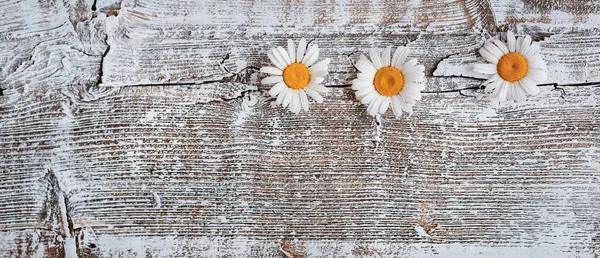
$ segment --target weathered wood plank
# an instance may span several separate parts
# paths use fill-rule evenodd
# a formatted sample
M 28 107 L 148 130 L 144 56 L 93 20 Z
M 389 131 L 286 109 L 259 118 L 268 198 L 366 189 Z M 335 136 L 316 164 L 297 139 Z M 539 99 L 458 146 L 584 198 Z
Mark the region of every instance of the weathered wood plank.
M 69 119 L 69 130 L 60 135 L 67 145 L 53 158 L 51 170 L 70 184 L 70 213 L 74 228 L 82 228 L 100 237 L 94 244 L 108 254 L 118 254 L 137 245 L 147 237 L 177 235 L 193 237 L 221 237 L 226 241 L 232 237 L 269 240 L 261 245 L 282 239 L 296 239 L 300 241 L 331 240 L 392 241 L 396 243 L 485 244 L 513 252 L 535 245 L 536 254 L 589 252 L 598 244 L 594 228 L 598 221 L 598 192 L 600 128 L 599 87 L 568 87 L 563 95 L 551 87 L 545 87 L 540 97 L 521 104 L 494 108 L 482 95 L 472 98 L 451 94 L 428 94 L 417 108 L 413 117 L 396 120 L 391 113 L 378 120 L 367 117 L 363 107 L 356 104 L 349 89 L 334 89 L 325 104 L 314 105 L 309 114 L 293 115 L 271 104 L 271 100 L 253 92 L 228 102 L 215 101 L 200 105 L 182 99 L 182 93 L 172 95 L 150 87 L 123 89 L 119 94 L 91 103 L 81 103 Z M 184 249 L 158 251 L 149 243 L 150 253 L 169 254 L 185 253 Z M 121 246 L 112 248 L 110 243 L 118 236 L 126 237 Z M 187 238 L 169 240 L 185 249 Z M 418 248 L 408 250 L 408 255 L 429 251 Z M 221 252 L 235 252 L 235 247 L 223 246 Z M 553 247 L 539 248 L 548 242 Z
M 327 85 L 345 84 L 355 76 L 351 61 L 370 46 L 408 45 L 428 68 L 428 92 L 459 89 L 481 83 L 464 72 L 467 65 L 478 59 L 476 51 L 489 34 L 509 28 L 532 34 L 541 41 L 553 82 L 567 84 L 598 81 L 597 3 L 558 1 L 395 1 L 238 2 L 196 1 L 70 1 L 48 2 L 11 0 L 0 3 L 0 178 L 0 253 L 16 256 L 138 257 L 143 256 L 411 256 L 591 256 L 600 254 L 599 231 L 600 90 L 596 82 L 584 87 L 543 88 L 542 94 L 521 104 L 493 105 L 479 90 L 426 94 L 411 118 L 394 119 L 391 114 L 376 118 L 369 118 L 348 87 L 331 89 L 324 104 L 314 104 L 309 112 L 296 116 L 273 104 L 253 67 L 267 65 L 266 50 L 275 45 L 282 45 L 288 37 L 312 39 L 323 48 L 322 55 L 334 59 Z M 549 18 L 536 18 L 537 9 Z M 170 84 L 164 87 L 142 85 Z

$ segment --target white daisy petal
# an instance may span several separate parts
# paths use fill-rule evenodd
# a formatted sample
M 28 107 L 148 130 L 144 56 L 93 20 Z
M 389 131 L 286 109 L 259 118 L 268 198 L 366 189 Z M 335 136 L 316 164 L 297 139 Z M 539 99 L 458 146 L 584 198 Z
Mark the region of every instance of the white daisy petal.
M 391 55 L 391 46 L 389 46 L 385 48 L 382 54 L 382 59 L 381 57 L 382 65 L 385 66 L 390 66 L 391 64 L 391 59 L 390 61 Z
M 351 88 L 356 91 L 366 88 L 374 88 L 373 83 L 365 80 L 359 79 L 354 79 L 352 82 L 352 84 Z
M 499 60 L 503 55 L 503 52 L 492 42 L 494 41 L 489 41 L 485 43 L 483 48 L 493 55 L 493 56 Z
M 318 103 L 322 103 L 323 101 L 323 97 L 316 91 L 308 87 L 307 86 L 304 90 L 308 96 L 309 96 Z
M 534 69 L 547 70 L 547 66 L 545 62 L 542 58 L 542 57 L 538 55 L 534 55 L 530 54 L 531 55 L 526 56 L 529 68 L 532 69 Z
M 497 87 L 501 85 L 503 81 L 496 73 L 494 76 L 487 81 L 486 80 L 485 91 L 486 93 L 490 93 L 494 91 Z
M 292 89 L 290 89 L 285 92 L 285 95 L 282 102 L 282 105 L 284 108 L 288 106 L 292 100 L 293 94 L 294 96 L 294 90 Z
M 397 68 L 401 68 L 403 65 L 405 60 L 409 54 L 409 50 L 405 47 L 398 47 L 396 50 L 392 59 L 391 65 Z
M 544 82 L 547 80 L 548 76 L 547 72 L 545 70 L 535 69 L 529 69 L 529 70 L 526 76 L 529 79 L 535 82 Z
M 291 59 L 288 53 L 283 47 L 279 46 L 275 49 L 277 50 L 276 54 L 277 52 L 282 59 L 283 57 L 283 60 L 286 65 L 286 66 L 292 63 L 291 60 Z
M 326 87 L 320 84 L 313 83 L 309 83 L 309 84 L 308 88 L 312 89 L 318 92 L 326 92 L 329 90 Z
M 366 81 L 370 81 L 374 78 L 375 74 L 376 73 L 366 73 L 361 72 L 357 73 L 357 79 L 363 80 Z
M 282 75 L 283 71 L 277 68 L 273 67 L 262 67 L 260 70 L 261 73 L 266 73 L 274 75 Z
M 509 53 L 509 50 L 506 44 L 503 42 L 499 40 L 495 39 L 493 42 L 498 48 L 502 53 L 502 54 L 506 54 Z
M 371 102 L 378 96 L 380 96 L 378 92 L 374 90 L 375 91 L 373 91 L 365 96 L 361 99 L 360 98 L 361 103 L 366 105 L 367 104 Z
M 401 108 L 410 115 L 414 114 L 413 113 L 412 107 L 411 106 L 413 105 L 410 105 L 406 102 L 405 101 L 401 101 L 400 104 L 401 104 Z
M 355 91 L 355 95 L 358 100 L 362 100 L 362 98 L 363 98 L 369 94 L 373 93 L 371 92 L 376 92 L 376 90 L 372 87 L 368 87 L 357 91 Z
M 287 66 L 277 58 L 275 54 L 275 50 L 269 50 L 268 52 L 267 50 L 267 55 L 270 60 L 275 66 L 281 70 L 284 70 Z
M 417 94 L 416 93 L 412 94 L 406 91 L 402 91 L 404 92 L 399 93 L 399 95 L 407 104 L 411 105 L 415 105 L 416 103 L 417 98 L 418 98 L 421 96 Z
M 369 74 L 373 74 L 373 77 L 377 71 L 377 69 L 372 62 L 367 59 L 364 55 L 361 55 L 359 58 L 358 62 L 356 62 L 355 66 L 360 72 Z
M 525 98 L 525 94 L 526 94 L 523 88 L 521 87 L 519 82 L 517 81 L 511 85 L 513 88 L 513 94 L 515 97 L 514 99 L 518 102 L 523 102 Z
M 520 84 L 527 93 L 534 96 L 538 94 L 539 94 L 540 90 L 538 86 L 533 82 L 526 77 L 519 81 Z
M 376 116 L 382 101 L 382 97 L 383 98 L 381 95 L 377 95 L 374 100 L 370 102 L 367 109 L 367 113 L 372 116 Z
M 493 74 L 497 73 L 497 65 L 493 64 L 474 64 L 473 67 L 473 71 L 484 74 Z
M 398 118 L 402 116 L 402 103 L 400 102 L 404 101 L 397 95 L 391 97 L 392 101 L 391 101 L 393 113 L 394 113 L 397 118 L 398 116 Z
M 381 98 L 382 99 L 379 108 L 378 113 L 381 114 L 385 114 L 391 102 L 391 97 L 388 97 L 386 96 Z
M 288 39 L 288 54 L 290 58 L 292 63 L 296 62 L 295 45 L 291 39 Z
M 526 56 L 533 55 L 537 54 L 540 48 L 540 47 L 539 43 L 535 42 L 533 43 L 532 43 L 526 51 L 522 52 L 522 54 Z
M 516 50 L 516 40 L 513 32 L 512 31 L 508 31 L 507 34 L 507 43 L 509 51 L 510 52 L 515 52 Z
M 324 80 L 324 78 L 323 77 L 313 76 L 312 77 L 312 78 L 310 82 L 311 84 L 315 83 L 313 84 L 319 84 L 323 82 Z
M 305 91 L 303 90 L 299 90 L 298 92 L 300 99 L 300 103 L 304 111 L 308 111 L 309 109 L 309 102 Z
M 521 45 L 517 44 L 517 52 L 522 53 L 526 53 L 528 50 L 532 42 L 532 40 L 530 36 L 528 35 L 526 35 L 521 42 Z
M 327 72 L 327 69 L 330 62 L 331 61 L 330 58 L 327 58 L 315 64 L 309 68 L 309 72 L 312 74 L 316 72 L 324 71 L 326 76 Z M 319 77 L 321 77 L 320 75 Z
M 292 90 L 286 86 L 286 88 L 277 96 L 276 103 L 277 105 L 281 105 L 282 104 L 284 99 L 288 93 L 288 92 Z
M 372 48 L 369 53 L 372 62 L 376 68 L 377 69 L 379 69 L 384 66 L 382 61 L 381 58 L 379 50 Z
M 274 85 L 269 91 L 269 95 L 272 97 L 274 97 L 279 95 L 284 92 L 287 88 L 287 87 L 283 81 Z
M 402 68 L 398 68 L 402 71 L 404 71 L 412 68 L 415 67 L 418 61 L 416 58 L 413 58 L 411 59 L 402 66 Z
M 263 78 L 261 81 L 262 84 L 273 84 L 284 81 L 282 76 L 271 76 L 269 77 Z
M 524 39 L 523 37 L 517 37 L 516 40 L 515 48 L 515 52 L 521 52 L 521 47 L 523 43 Z
M 479 51 L 480 54 L 483 59 L 496 65 L 501 57 L 493 54 L 485 48 L 480 48 Z
M 306 40 L 305 38 L 301 38 L 299 42 L 297 51 L 296 56 L 296 62 L 301 62 L 303 59 L 306 49 Z
M 303 59 L 302 63 L 308 67 L 309 67 L 317 60 L 319 53 L 319 49 L 317 45 L 314 44 L 310 46 L 309 47 L 306 54 Z
M 507 101 L 506 100 L 508 96 L 508 92 L 510 88 L 510 83 L 506 81 L 503 81 L 501 86 L 500 87 L 500 91 L 498 96 L 498 100 L 501 102 Z
M 299 95 L 299 91 L 297 90 L 293 90 L 292 92 L 292 96 L 289 108 L 290 111 L 296 114 L 297 114 L 300 112 L 301 108 L 301 101 Z

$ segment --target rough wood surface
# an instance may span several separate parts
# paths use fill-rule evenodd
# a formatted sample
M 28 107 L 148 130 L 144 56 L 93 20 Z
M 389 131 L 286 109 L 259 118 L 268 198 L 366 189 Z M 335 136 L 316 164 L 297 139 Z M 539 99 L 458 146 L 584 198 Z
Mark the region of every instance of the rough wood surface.
M 373 257 L 594 257 L 600 254 L 600 33 L 600 6 L 597 1 L 535 0 L 351 1 L 94 1 L 74 0 L 56 1 L 4 0 L 0 5 L 0 257 L 179 257 L 183 256 L 264 257 Z M 407 45 L 427 68 L 427 92 L 412 116 L 396 120 L 391 113 L 377 118 L 370 118 L 347 86 L 356 73 L 352 63 L 371 46 Z M 551 75 L 541 94 L 519 104 L 494 105 L 477 87 L 482 81 L 468 67 L 481 60 L 476 51 L 490 35 L 502 38 L 507 29 L 530 34 L 539 41 Z M 322 55 L 333 59 L 326 85 L 332 86 L 323 104 L 312 105 L 310 112 L 293 115 L 272 103 L 255 68 L 267 65 L 266 50 L 302 36 L 320 45 Z

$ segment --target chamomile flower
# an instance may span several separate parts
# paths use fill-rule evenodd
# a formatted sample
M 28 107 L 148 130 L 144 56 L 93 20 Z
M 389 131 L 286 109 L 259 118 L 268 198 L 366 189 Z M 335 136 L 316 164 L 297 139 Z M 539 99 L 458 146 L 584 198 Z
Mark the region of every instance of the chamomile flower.
M 367 111 L 369 115 L 374 116 L 385 113 L 390 105 L 396 117 L 401 117 L 403 111 L 412 114 L 412 108 L 421 97 L 421 92 L 425 87 L 423 83 L 425 82 L 423 65 L 417 65 L 417 60 L 413 58 L 407 62 L 404 62 L 410 51 L 405 47 L 398 47 L 391 58 L 391 45 L 383 51 L 383 56 L 378 49 L 371 49 L 370 54 L 370 61 L 362 54 L 355 66 L 360 71 L 357 76 L 358 78 L 353 80 L 352 89 L 355 90 L 355 96 L 363 104 L 368 106 Z
M 509 31 L 507 34 L 507 44 L 499 40 L 488 41 L 479 51 L 483 59 L 484 59 L 492 64 L 475 64 L 473 68 L 475 72 L 491 75 L 491 77 L 483 84 L 487 93 L 491 92 L 493 97 L 499 101 L 511 100 L 522 101 L 527 94 L 532 95 L 537 95 L 540 91 L 536 84 L 547 81 L 547 67 L 545 62 L 537 52 L 540 48 L 538 43 L 532 43 L 531 36 L 520 37 L 516 39 L 513 33 Z
M 325 92 L 328 90 L 321 84 L 328 73 L 328 65 L 331 59 L 327 58 L 315 64 L 318 58 L 319 52 L 319 47 L 314 43 L 307 48 L 306 39 L 302 38 L 299 42 L 297 50 L 292 40 L 288 40 L 288 46 L 287 50 L 279 46 L 267 52 L 269 58 L 275 67 L 264 67 L 260 69 L 260 72 L 272 75 L 261 80 L 262 84 L 273 85 L 269 92 L 272 97 L 276 97 L 276 104 L 284 107 L 288 107 L 291 112 L 298 114 L 301 109 L 308 111 L 309 107 L 309 101 L 307 96 L 309 96 L 317 102 L 322 104 L 323 98 L 318 92 Z

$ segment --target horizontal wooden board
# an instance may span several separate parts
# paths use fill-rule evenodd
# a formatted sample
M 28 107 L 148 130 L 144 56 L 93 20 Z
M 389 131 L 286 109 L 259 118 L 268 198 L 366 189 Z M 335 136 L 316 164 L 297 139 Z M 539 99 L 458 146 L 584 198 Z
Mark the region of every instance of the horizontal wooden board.
M 430 1 L 315 1 L 267 2 L 70 0 L 58 1 L 8 0 L 0 4 L 0 254 L 12 257 L 166 257 L 170 256 L 297 257 L 349 256 L 468 257 L 591 257 L 598 255 L 600 146 L 600 93 L 597 3 L 593 1 L 464 0 Z M 372 119 L 347 86 L 356 75 L 352 63 L 371 46 L 407 45 L 427 68 L 427 90 L 412 116 L 397 119 L 390 113 Z M 522 103 L 495 104 L 477 88 L 483 78 L 469 72 L 469 66 L 480 61 L 476 50 L 491 36 L 502 38 L 507 29 L 530 34 L 540 43 L 550 71 L 550 84 L 542 86 L 542 93 Z M 326 84 L 332 87 L 323 104 L 312 104 L 310 112 L 294 115 L 273 103 L 256 69 L 268 64 L 267 49 L 304 37 L 321 46 L 322 56 L 333 60 Z

